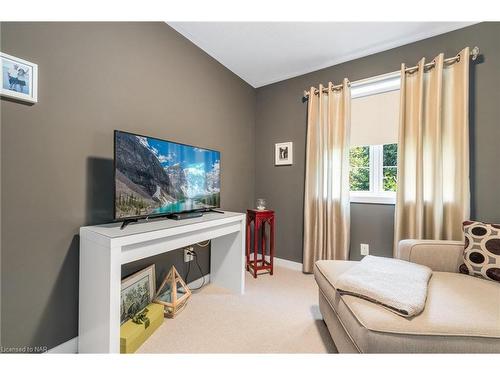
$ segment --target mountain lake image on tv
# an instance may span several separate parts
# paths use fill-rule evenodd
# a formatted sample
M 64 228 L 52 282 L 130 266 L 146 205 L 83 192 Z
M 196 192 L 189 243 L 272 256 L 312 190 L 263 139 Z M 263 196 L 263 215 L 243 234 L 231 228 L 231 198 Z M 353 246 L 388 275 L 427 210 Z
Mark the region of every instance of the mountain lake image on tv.
M 220 152 L 176 143 L 119 131 L 115 131 L 115 219 L 124 219 L 132 217 L 167 215 L 173 213 L 220 207 Z

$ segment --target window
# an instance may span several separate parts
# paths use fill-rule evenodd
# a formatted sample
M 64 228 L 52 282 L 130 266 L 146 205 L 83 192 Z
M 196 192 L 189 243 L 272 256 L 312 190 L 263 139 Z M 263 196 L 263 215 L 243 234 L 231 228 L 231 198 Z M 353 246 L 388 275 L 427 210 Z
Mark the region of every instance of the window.
M 349 179 L 351 195 L 351 201 L 356 202 L 383 203 L 394 203 L 397 184 L 397 143 L 363 146 L 355 146 L 350 148 L 350 172 Z
M 387 144 L 382 146 L 382 179 L 383 177 L 382 186 L 382 190 L 385 192 L 396 192 L 397 184 L 397 144 Z
M 350 191 L 366 192 L 370 191 L 370 168 L 370 152 L 370 146 L 359 146 L 350 148 L 350 174 L 349 178 L 350 186 Z
M 352 84 L 351 121 L 350 175 L 349 176 L 351 202 L 395 204 L 397 181 L 397 140 L 399 124 L 400 80 L 400 74 L 396 72 L 359 81 Z

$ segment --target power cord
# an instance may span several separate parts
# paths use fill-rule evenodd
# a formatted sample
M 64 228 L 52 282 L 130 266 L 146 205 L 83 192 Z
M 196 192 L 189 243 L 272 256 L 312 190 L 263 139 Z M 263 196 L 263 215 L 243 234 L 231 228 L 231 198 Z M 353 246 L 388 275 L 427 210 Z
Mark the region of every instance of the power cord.
M 198 259 L 198 255 L 195 250 L 189 249 L 187 254 L 193 255 L 196 264 L 200 274 L 202 278 L 202 283 L 199 287 L 193 288 L 189 288 L 194 291 L 201 289 L 205 284 L 206 282 L 200 265 Z M 191 265 L 191 262 L 188 262 L 188 267 L 185 278 L 186 283 L 190 272 Z M 210 241 L 210 239 L 207 244 L 201 247 L 206 247 Z

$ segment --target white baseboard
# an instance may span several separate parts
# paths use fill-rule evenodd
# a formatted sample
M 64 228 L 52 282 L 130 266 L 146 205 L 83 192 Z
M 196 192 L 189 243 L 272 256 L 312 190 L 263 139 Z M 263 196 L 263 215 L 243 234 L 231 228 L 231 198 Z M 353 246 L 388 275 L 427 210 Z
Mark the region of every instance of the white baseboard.
M 286 268 L 298 271 L 302 271 L 303 264 L 301 263 L 288 260 L 280 258 L 275 257 L 274 260 L 274 264 L 277 266 Z
M 277 257 L 274 257 L 274 265 L 285 268 L 292 269 L 290 270 L 302 271 L 302 268 L 303 264 L 298 262 L 292 261 Z M 270 259 L 269 255 L 266 255 L 265 259 L 267 260 L 265 261 L 269 261 Z M 259 260 L 262 258 L 260 254 L 257 255 L 257 260 Z M 251 254 L 250 259 L 253 260 L 253 254 Z
M 207 274 L 202 277 L 198 278 L 199 279 L 194 280 L 187 284 L 189 288 L 198 288 L 202 285 L 202 281 L 204 278 L 204 286 L 206 286 L 210 281 L 210 274 Z
M 51 354 L 74 354 L 78 353 L 78 337 L 75 337 L 53 348 L 49 349 L 46 353 Z

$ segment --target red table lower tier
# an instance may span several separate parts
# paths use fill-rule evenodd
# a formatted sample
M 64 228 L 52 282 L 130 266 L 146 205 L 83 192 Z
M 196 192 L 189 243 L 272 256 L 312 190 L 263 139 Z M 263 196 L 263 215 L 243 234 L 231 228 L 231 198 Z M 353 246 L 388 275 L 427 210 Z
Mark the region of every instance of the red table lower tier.
M 259 270 L 268 270 L 272 276 L 273 272 L 274 246 L 274 228 L 275 218 L 274 211 L 270 210 L 251 210 L 247 210 L 246 227 L 246 271 L 251 271 L 255 279 Z M 252 222 L 253 224 L 253 242 L 252 239 Z M 269 247 L 267 243 L 268 235 L 269 237 Z M 269 260 L 265 260 L 268 255 Z M 269 251 L 267 255 L 267 247 Z

